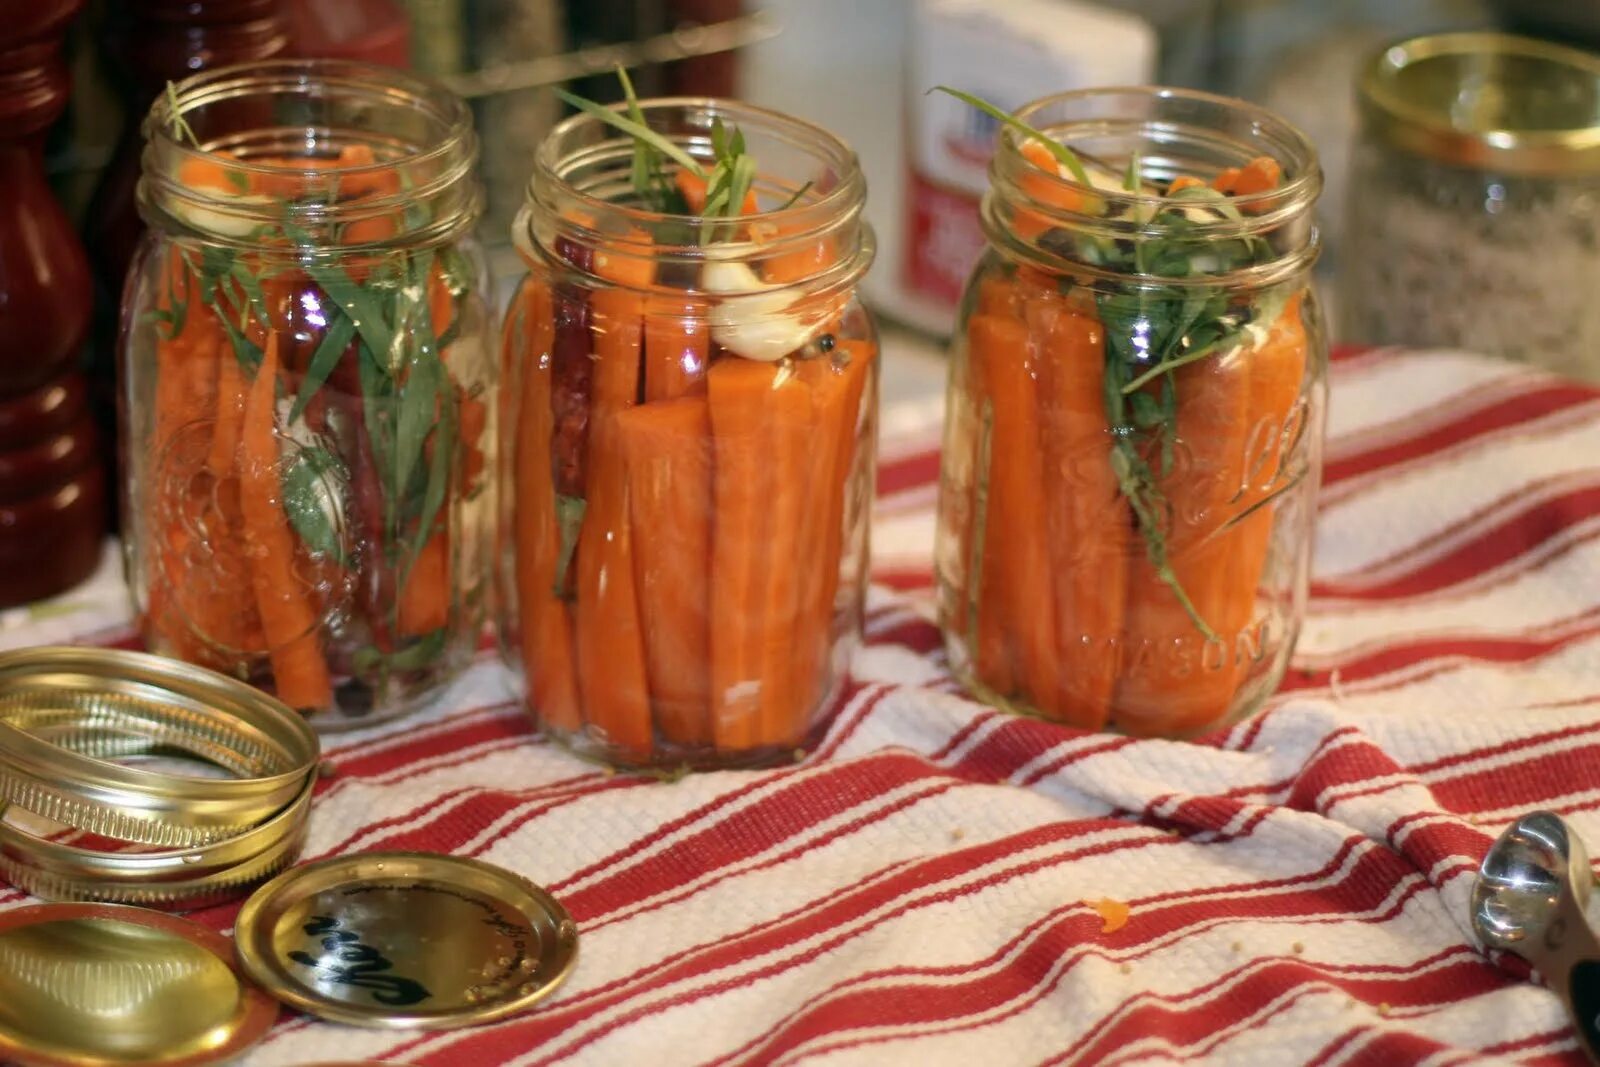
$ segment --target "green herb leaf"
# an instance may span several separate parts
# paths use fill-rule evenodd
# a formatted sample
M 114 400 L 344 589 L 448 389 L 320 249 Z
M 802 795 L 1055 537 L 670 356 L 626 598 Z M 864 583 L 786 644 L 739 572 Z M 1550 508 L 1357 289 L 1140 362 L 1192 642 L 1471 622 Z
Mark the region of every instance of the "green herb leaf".
M 230 268 L 229 275 L 239 286 L 248 301 L 249 308 L 255 311 L 262 326 L 270 330 L 272 325 L 265 303 L 265 296 L 260 276 L 250 271 L 243 263 L 235 261 Z
M 555 506 L 559 535 L 559 544 L 557 565 L 553 583 L 553 595 L 564 600 L 571 599 L 568 575 L 576 551 L 579 535 L 587 505 L 585 498 L 555 494 Z
M 683 149 L 661 134 L 613 109 L 557 88 L 553 91 L 562 100 L 569 105 L 593 116 L 636 140 L 644 142 L 697 176 L 704 176 L 705 172 L 701 165 Z
M 262 349 L 242 333 L 226 315 L 218 314 L 218 320 L 226 334 L 240 367 L 249 376 L 253 376 L 262 359 Z
M 435 664 L 447 649 L 446 641 L 450 628 L 446 626 L 433 631 L 399 651 L 387 654 L 375 648 L 369 647 L 359 649 L 352 655 L 353 664 L 358 672 L 364 675 L 371 675 L 378 672 L 409 672 L 427 669 Z
M 1150 429 L 1161 425 L 1165 418 L 1162 408 L 1156 398 L 1144 392 L 1136 392 L 1130 397 L 1134 424 L 1142 429 Z
M 776 210 L 786 210 L 792 207 L 812 188 L 814 183 L 808 179 L 781 205 Z
M 346 351 L 356 332 L 353 322 L 343 314 L 334 310 L 326 331 L 309 361 L 301 387 L 288 418 L 291 424 L 301 418 L 309 402 L 323 385 Z
M 375 357 L 379 359 L 383 368 L 387 373 L 394 357 L 394 332 L 384 313 L 383 302 L 368 290 L 354 283 L 342 268 L 321 264 L 306 264 L 304 268 L 316 283 L 339 307 L 350 320 Z
M 435 527 L 445 500 L 450 482 L 451 467 L 457 450 L 457 429 L 454 403 L 444 405 L 443 414 L 432 434 L 432 449 L 426 485 L 415 530 L 408 543 L 401 580 L 402 588 L 409 579 L 411 570 L 429 539 L 435 534 Z
M 1093 184 L 1081 162 L 1071 150 L 1047 134 L 1033 128 L 1012 115 L 973 95 L 947 86 L 939 85 L 930 90 L 946 93 L 991 116 L 1025 137 L 1038 141 L 1046 147 L 1061 165 L 1065 166 L 1079 184 L 1093 188 Z
M 343 551 L 337 532 L 338 516 L 337 497 L 329 486 L 346 481 L 342 466 L 333 452 L 320 447 L 309 447 L 301 450 L 282 478 L 282 493 L 285 510 L 293 527 L 303 542 L 312 550 L 337 560 L 341 565 L 345 563 Z
M 169 112 L 168 125 L 174 139 L 181 143 L 186 140 L 196 148 L 200 147 L 199 141 L 194 131 L 180 110 L 175 83 L 169 80 L 166 85 L 165 94 Z
M 359 347 L 358 369 L 361 386 L 363 420 L 373 458 L 373 468 L 380 473 L 393 470 L 394 437 L 394 423 L 393 414 L 395 382 L 364 340 Z M 393 529 L 396 498 L 392 490 L 387 486 L 383 496 L 385 508 L 385 529 Z

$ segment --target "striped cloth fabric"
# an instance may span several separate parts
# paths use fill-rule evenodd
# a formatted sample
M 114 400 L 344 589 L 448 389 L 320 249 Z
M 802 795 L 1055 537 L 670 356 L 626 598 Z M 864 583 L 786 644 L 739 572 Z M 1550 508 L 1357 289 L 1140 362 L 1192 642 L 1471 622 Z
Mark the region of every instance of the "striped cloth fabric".
M 1578 1063 L 1576 1047 L 1557 1000 L 1514 959 L 1486 959 L 1470 936 L 1467 901 L 1474 872 L 1491 839 L 1515 816 L 1540 806 L 1564 813 L 1593 844 L 1600 842 L 1600 392 L 1457 352 L 1368 351 L 1337 360 L 1311 610 L 1289 678 L 1263 714 L 1198 745 L 1091 735 L 1002 714 L 964 698 L 949 678 L 929 607 L 938 407 L 886 410 L 867 645 L 823 742 L 800 763 L 767 772 L 702 774 L 672 783 L 605 773 L 542 741 L 509 699 L 506 674 L 485 658 L 431 714 L 329 743 L 336 772 L 317 797 L 307 855 L 417 848 L 481 857 L 533 878 L 563 898 L 582 930 L 579 966 L 559 993 L 532 1013 L 494 1026 L 441 1034 L 367 1032 L 286 1016 L 248 1064 L 370 1059 L 419 1064 L 1122 1064 L 1190 1061 L 1269 1064 Z M 7 644 L 126 636 L 111 571 L 63 607 L 0 618 Z M 227 930 L 236 907 L 197 913 L 199 921 Z

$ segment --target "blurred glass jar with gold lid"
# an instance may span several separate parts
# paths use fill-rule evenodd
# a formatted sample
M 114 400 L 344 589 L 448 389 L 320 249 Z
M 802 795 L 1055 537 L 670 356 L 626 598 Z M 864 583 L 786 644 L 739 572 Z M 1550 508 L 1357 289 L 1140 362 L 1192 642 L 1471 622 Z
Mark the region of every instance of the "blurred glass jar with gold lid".
M 1359 81 L 1363 134 L 1352 159 L 1338 295 L 1339 339 L 1347 342 L 1461 347 L 1518 360 L 1600 381 L 1600 302 L 1593 299 L 1590 280 L 1600 265 L 1600 57 L 1561 45 L 1497 33 L 1458 33 L 1415 38 L 1387 49 L 1375 58 Z

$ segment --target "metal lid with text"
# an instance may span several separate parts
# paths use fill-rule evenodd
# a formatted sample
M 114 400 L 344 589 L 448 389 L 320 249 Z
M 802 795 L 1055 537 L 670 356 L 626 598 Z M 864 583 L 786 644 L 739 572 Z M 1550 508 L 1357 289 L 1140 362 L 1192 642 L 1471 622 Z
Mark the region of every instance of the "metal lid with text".
M 244 905 L 235 924 L 236 951 L 246 974 L 290 1007 L 333 1021 L 370 1027 L 444 1029 L 485 1023 L 524 1011 L 560 984 L 575 963 L 578 930 L 563 906 L 543 889 L 509 871 L 469 858 L 393 851 L 336 857 L 288 870 L 257 890 Z

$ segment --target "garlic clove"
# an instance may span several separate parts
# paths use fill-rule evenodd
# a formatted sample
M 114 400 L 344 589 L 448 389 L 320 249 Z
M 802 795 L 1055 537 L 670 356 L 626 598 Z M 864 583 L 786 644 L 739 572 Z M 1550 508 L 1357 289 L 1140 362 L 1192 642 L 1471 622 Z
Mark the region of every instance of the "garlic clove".
M 218 211 L 208 208 L 180 203 L 176 209 L 184 221 L 198 231 L 232 237 L 242 237 L 250 235 L 262 224 L 259 216 Z M 242 205 L 270 206 L 277 202 L 270 196 L 240 195 L 231 198 Z
M 806 322 L 789 311 L 796 299 L 794 292 L 767 285 L 747 263 L 712 258 L 702 267 L 702 286 L 708 293 L 729 294 L 711 306 L 708 314 L 713 341 L 734 354 L 757 361 L 772 362 L 792 353 L 818 332 L 820 324 Z

